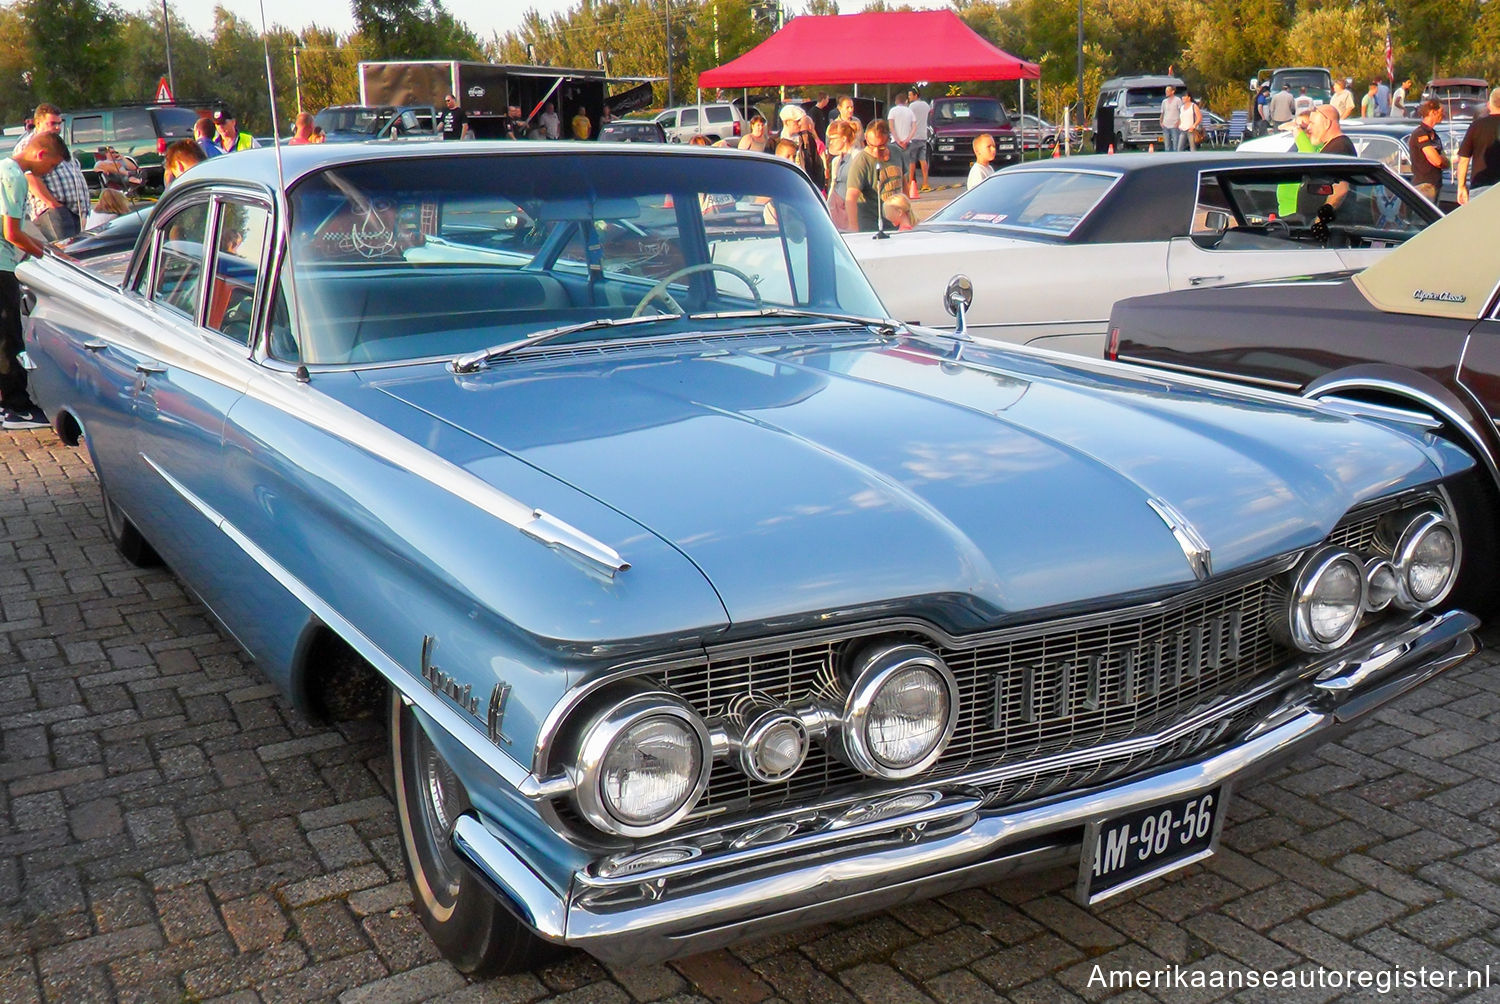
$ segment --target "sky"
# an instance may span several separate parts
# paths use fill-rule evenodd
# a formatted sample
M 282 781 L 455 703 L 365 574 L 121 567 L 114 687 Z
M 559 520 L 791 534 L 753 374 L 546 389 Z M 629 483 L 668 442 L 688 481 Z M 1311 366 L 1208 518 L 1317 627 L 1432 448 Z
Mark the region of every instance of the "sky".
M 483 42 L 496 33 L 503 34 L 517 27 L 526 11 L 534 7 L 545 16 L 563 12 L 577 5 L 577 0 L 444 0 L 444 6 L 457 18 L 466 23 Z M 264 0 L 266 23 L 279 24 L 296 30 L 311 24 L 346 32 L 354 27 L 349 3 L 344 0 Z M 168 0 L 174 13 L 201 34 L 208 35 L 212 29 L 214 8 L 219 4 L 254 25 L 261 21 L 260 6 L 255 0 Z M 159 3 L 124 0 L 122 8 L 140 11 L 159 9 Z M 865 0 L 840 0 L 840 9 L 847 14 L 863 9 Z M 913 7 L 947 6 L 938 0 L 914 0 Z M 787 0 L 788 9 L 803 9 L 795 0 Z

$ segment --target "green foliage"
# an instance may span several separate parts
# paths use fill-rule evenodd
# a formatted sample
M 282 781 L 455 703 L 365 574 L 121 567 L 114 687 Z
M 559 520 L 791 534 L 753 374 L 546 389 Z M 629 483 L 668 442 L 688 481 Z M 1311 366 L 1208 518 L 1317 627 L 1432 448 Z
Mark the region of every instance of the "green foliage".
M 366 44 L 370 59 L 477 59 L 482 47 L 471 31 L 448 12 L 440 0 L 352 0 L 351 7 L 357 28 Z
M 101 103 L 108 99 L 122 51 L 118 25 L 122 17 L 116 7 L 91 0 L 22 0 L 18 7 L 25 24 L 31 52 L 40 56 L 31 68 L 33 90 L 53 103 L 67 107 Z
M 1263 67 L 1319 64 L 1362 82 L 1384 74 L 1385 33 L 1390 25 L 1398 76 L 1423 82 L 1432 75 L 1500 76 L 1500 0 L 1082 0 L 1085 57 L 1084 105 L 1090 109 L 1103 79 L 1121 74 L 1176 71 L 1221 114 L 1246 106 L 1246 81 Z M 531 44 L 538 64 L 593 68 L 599 51 L 611 77 L 663 77 L 667 68 L 667 2 L 671 12 L 672 89 L 678 100 L 691 100 L 700 72 L 736 58 L 765 39 L 775 26 L 775 0 L 575 0 L 570 10 L 546 16 L 530 8 L 516 29 L 482 43 L 437 0 L 350 0 L 358 29 L 347 35 L 316 26 L 273 26 L 266 37 L 284 132 L 299 106 L 309 111 L 358 100 L 357 63 L 362 59 L 475 59 L 525 64 Z M 161 10 L 148 3 L 140 13 L 122 13 L 111 0 L 20 0 L 0 10 L 0 117 L 19 123 L 40 100 L 68 107 L 150 100 L 166 68 Z M 242 129 L 262 134 L 272 127 L 265 78 L 266 57 L 259 26 L 218 7 L 212 32 L 200 36 L 169 9 L 176 94 L 188 103 L 222 101 L 237 109 Z M 1054 118 L 1075 101 L 1079 0 L 948 0 L 967 24 L 998 47 L 1040 65 L 1041 80 L 1026 85 L 1027 101 Z M 1015 82 L 932 81 L 934 94 L 954 87 L 1016 101 Z M 836 14 L 840 0 L 782 0 L 784 14 Z M 910 0 L 875 0 L 868 10 L 911 10 Z M 658 82 L 657 100 L 664 103 L 668 88 Z

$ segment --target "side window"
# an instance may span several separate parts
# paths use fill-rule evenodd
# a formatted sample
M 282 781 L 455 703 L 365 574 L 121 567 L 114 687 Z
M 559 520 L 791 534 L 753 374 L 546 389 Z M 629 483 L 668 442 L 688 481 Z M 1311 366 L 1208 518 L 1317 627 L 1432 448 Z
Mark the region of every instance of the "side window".
M 75 117 L 72 122 L 70 145 L 98 144 L 104 142 L 103 119 L 98 115 Z
M 1191 237 L 1216 235 L 1229 228 L 1232 222 L 1231 211 L 1222 187 L 1216 177 L 1204 177 L 1200 185 L 1198 197 L 1194 209 L 1190 232 Z
M 697 108 L 682 109 L 679 114 L 680 127 L 696 127 L 699 123 L 699 113 Z
M 156 138 L 149 112 L 144 109 L 115 110 L 112 117 L 113 127 L 113 143 L 135 143 L 149 141 L 154 142 Z
M 162 241 L 151 289 L 151 299 L 155 302 L 172 308 L 191 318 L 196 318 L 199 292 L 204 265 L 204 242 L 207 230 L 208 204 L 197 204 L 183 209 L 161 225 Z
M 718 123 L 729 122 L 733 120 L 733 111 L 727 106 L 711 106 L 706 109 L 707 120 L 711 123 Z
M 269 235 L 269 213 L 264 207 L 222 202 L 218 209 L 219 216 L 214 263 L 214 278 L 209 297 L 206 326 L 241 344 L 249 344 L 256 290 Z

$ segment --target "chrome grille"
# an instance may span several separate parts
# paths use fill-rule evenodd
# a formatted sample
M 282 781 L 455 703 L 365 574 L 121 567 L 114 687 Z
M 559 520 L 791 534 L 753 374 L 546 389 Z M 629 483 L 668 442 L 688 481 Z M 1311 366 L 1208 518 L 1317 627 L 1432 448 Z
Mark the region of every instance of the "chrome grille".
M 1211 586 L 1148 613 L 1123 612 L 1119 618 L 1090 617 L 1076 627 L 1046 623 L 991 635 L 972 645 L 937 646 L 960 685 L 960 718 L 947 752 L 923 778 L 940 779 L 1086 749 L 1096 745 L 1160 731 L 1221 696 L 1235 693 L 1293 656 L 1271 639 L 1267 615 L 1283 594 L 1279 574 L 1227 588 Z M 710 651 L 708 665 L 685 665 L 662 671 L 660 680 L 709 720 L 717 717 L 749 693 L 796 707 L 818 697 L 841 694 L 835 668 L 844 637 L 778 649 Z M 693 819 L 804 803 L 831 789 L 869 780 L 815 744 L 804 766 L 785 784 L 760 784 L 726 763 L 717 763 Z M 1206 741 L 1200 731 L 1163 749 L 1102 757 L 1086 766 L 1008 781 L 991 790 L 989 799 L 1008 802 L 1111 779 L 1197 751 Z M 1376 503 L 1349 514 L 1328 540 L 1363 550 L 1373 541 L 1378 520 L 1400 504 Z M 1211 727 L 1211 740 L 1226 734 L 1222 728 Z M 1143 681 L 1157 673 L 1154 688 Z M 1147 653 L 1144 662 L 1130 653 Z

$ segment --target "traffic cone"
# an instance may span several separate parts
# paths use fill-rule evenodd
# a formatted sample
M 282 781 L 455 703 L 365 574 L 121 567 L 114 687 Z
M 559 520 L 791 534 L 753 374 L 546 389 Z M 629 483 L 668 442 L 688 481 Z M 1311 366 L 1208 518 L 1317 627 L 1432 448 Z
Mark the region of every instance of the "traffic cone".
M 1107 154 L 1112 155 L 1115 153 L 1115 148 L 1113 143 L 1109 143 L 1107 151 Z
M 1148 153 L 1154 153 L 1154 142 L 1148 144 Z
M 1053 159 L 1058 159 L 1061 155 L 1060 150 L 1060 146 L 1054 143 L 1053 150 L 1052 155 L 1051 155 Z

